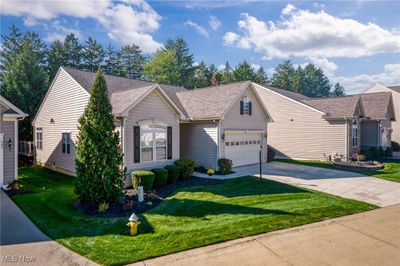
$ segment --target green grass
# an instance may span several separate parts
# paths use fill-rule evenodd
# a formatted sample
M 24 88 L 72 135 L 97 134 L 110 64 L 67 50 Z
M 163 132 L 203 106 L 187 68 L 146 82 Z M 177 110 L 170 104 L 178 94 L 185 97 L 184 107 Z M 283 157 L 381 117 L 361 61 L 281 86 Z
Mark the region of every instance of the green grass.
M 76 196 L 73 192 L 72 178 L 49 170 L 35 167 L 21 169 L 19 178 L 24 188 L 33 191 L 33 193 L 14 196 L 13 199 L 41 230 L 52 238 L 74 251 L 92 260 L 105 265 L 119 265 L 219 242 L 242 237 L 314 222 L 377 208 L 372 205 L 295 187 L 272 181 L 262 180 L 252 177 L 243 177 L 227 181 L 221 184 L 180 189 L 158 206 L 138 217 L 142 222 L 139 228 L 140 234 L 135 237 L 128 236 L 127 218 L 94 218 L 75 212 L 71 205 Z
M 338 169 L 341 170 L 355 172 L 370 176 L 371 176 L 397 182 L 400 182 L 400 160 L 383 160 L 384 168 L 379 170 L 360 170 Z M 275 159 L 275 161 L 289 163 L 309 166 L 325 168 L 339 170 L 334 166 L 333 166 L 331 162 L 326 161 L 310 160 L 304 160 L 282 159 Z

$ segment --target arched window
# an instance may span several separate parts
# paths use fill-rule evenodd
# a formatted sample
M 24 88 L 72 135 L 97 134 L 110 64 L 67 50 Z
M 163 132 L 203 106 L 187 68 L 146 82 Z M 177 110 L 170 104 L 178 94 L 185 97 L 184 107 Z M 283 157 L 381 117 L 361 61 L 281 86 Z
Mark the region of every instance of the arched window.
M 166 160 L 167 158 L 167 127 L 162 125 L 152 124 L 146 124 L 140 126 L 140 146 L 141 162 L 151 161 Z
M 357 147 L 358 145 L 358 123 L 357 119 L 353 119 L 352 124 L 352 147 Z

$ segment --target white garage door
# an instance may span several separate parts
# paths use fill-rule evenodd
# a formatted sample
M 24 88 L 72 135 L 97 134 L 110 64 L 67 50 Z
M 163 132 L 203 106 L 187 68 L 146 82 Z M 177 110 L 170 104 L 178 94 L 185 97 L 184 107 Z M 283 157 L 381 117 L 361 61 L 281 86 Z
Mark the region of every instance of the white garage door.
M 261 144 L 261 133 L 230 133 L 225 135 L 225 157 L 232 160 L 234 167 L 243 165 L 254 164 L 259 162 L 259 148 L 258 148 Z

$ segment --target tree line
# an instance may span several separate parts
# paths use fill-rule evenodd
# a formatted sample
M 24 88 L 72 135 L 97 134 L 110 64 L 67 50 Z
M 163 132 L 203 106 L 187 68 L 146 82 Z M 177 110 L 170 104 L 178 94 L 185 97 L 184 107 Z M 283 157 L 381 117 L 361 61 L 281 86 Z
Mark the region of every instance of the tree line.
M 168 39 L 162 48 L 151 55 L 145 55 L 136 44 L 122 46 L 120 49 L 116 49 L 110 44 L 105 47 L 94 39 L 90 37 L 82 41 L 72 33 L 65 36 L 64 40 L 56 40 L 47 45 L 42 40 L 36 32 L 22 32 L 12 25 L 8 34 L 1 37 L 3 41 L 0 62 L 1 94 L 13 102 L 30 116 L 20 123 L 20 139 L 32 139 L 31 123 L 50 84 L 60 66 L 65 66 L 73 68 L 91 71 L 101 68 L 105 74 L 113 75 L 130 78 L 142 79 L 170 85 L 183 86 L 188 89 L 198 88 L 247 80 L 305 94 L 310 97 L 323 97 L 344 95 L 344 88 L 338 83 L 332 88 L 328 78 L 321 69 L 312 64 L 295 68 L 290 61 L 285 61 L 276 67 L 272 76 L 268 77 L 263 67 L 256 69 L 245 60 L 232 68 L 228 61 L 224 66 L 218 68 L 213 64 L 208 65 L 204 62 L 196 63 L 187 43 L 183 38 Z

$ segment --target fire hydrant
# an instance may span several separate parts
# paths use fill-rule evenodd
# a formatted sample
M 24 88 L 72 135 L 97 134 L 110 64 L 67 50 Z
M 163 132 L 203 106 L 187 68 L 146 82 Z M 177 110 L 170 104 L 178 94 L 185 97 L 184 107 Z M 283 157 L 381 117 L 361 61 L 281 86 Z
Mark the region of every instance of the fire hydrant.
M 140 223 L 139 219 L 134 213 L 130 216 L 128 224 L 126 225 L 130 227 L 130 235 L 132 236 L 136 236 L 138 232 L 138 230 L 137 230 Z

